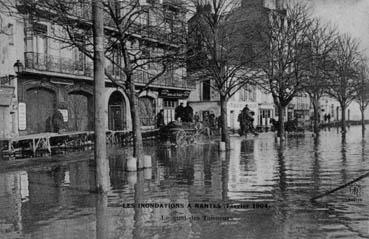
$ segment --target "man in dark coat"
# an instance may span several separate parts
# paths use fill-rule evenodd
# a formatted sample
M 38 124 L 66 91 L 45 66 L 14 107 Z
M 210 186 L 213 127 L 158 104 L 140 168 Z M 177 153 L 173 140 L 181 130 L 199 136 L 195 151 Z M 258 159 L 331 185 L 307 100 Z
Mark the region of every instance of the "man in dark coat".
M 181 104 L 175 108 L 175 120 L 177 120 L 179 118 L 183 119 L 184 111 L 183 103 L 179 103 Z
M 157 115 L 156 117 L 157 123 L 157 128 L 163 128 L 161 127 L 165 126 L 164 115 L 164 111 L 162 108 Z
M 53 132 L 58 133 L 62 130 L 64 129 L 64 121 L 62 113 L 59 110 L 55 110 L 53 115 L 52 118 Z
M 240 136 L 245 135 L 249 132 L 248 131 L 254 134 L 254 135 L 258 135 L 255 130 L 253 126 L 254 116 L 255 113 L 248 108 L 248 105 L 246 105 L 243 109 L 238 117 L 238 121 L 240 122 Z
M 191 106 L 187 103 L 186 107 L 184 108 L 183 119 L 184 122 L 192 122 L 193 120 L 193 110 Z

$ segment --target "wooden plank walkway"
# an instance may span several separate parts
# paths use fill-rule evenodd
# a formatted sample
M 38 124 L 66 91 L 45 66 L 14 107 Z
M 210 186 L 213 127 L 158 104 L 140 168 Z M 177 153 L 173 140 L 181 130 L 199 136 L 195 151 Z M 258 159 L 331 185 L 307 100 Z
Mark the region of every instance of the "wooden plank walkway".
M 27 135 L 6 139 L 2 139 L 7 143 L 7 149 L 1 149 L 1 154 L 8 154 L 10 158 L 19 152 L 31 151 L 32 155 L 35 156 L 40 152 L 44 152 L 51 154 L 53 149 L 58 149 L 65 150 L 69 148 L 79 148 L 90 147 L 93 145 L 94 135 L 94 131 L 80 131 L 78 132 L 48 133 L 44 133 Z M 118 131 L 106 130 L 107 144 L 110 145 L 115 145 L 119 144 L 124 145 L 128 145 L 133 141 L 132 132 L 128 130 L 122 130 Z M 142 130 L 144 140 L 155 138 L 158 133 L 158 129 Z

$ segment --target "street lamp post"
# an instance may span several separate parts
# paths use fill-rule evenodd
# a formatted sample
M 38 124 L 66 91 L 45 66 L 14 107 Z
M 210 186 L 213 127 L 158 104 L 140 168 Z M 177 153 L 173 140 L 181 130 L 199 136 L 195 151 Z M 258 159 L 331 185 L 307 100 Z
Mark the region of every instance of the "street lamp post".
M 18 60 L 14 63 L 13 67 L 14 71 L 15 72 L 17 77 L 17 81 L 19 82 L 20 78 L 21 77 L 23 73 L 24 67 L 21 61 L 19 60 Z M 22 100 L 24 99 L 23 94 L 22 92 L 21 99 Z M 18 83 L 15 84 L 18 85 Z
M 23 65 L 20 61 L 21 60 L 17 60 L 13 66 L 14 70 L 14 72 L 17 74 L 18 78 L 20 74 L 21 75 L 23 71 L 24 66 Z
M 26 115 L 25 117 L 26 111 L 26 104 L 23 102 L 19 102 L 18 100 L 17 111 L 18 119 L 17 123 L 15 119 L 13 121 L 13 128 L 17 128 L 20 130 L 26 130 Z M 19 60 L 18 60 L 14 63 L 13 67 L 17 77 L 17 82 L 15 82 L 16 92 L 17 90 L 17 86 L 19 82 L 21 75 L 22 77 L 24 67 L 21 61 Z M 23 90 L 21 96 L 21 101 L 23 101 L 24 97 L 23 94 Z M 18 127 L 16 126 L 18 123 Z M 19 95 L 18 98 L 19 100 Z

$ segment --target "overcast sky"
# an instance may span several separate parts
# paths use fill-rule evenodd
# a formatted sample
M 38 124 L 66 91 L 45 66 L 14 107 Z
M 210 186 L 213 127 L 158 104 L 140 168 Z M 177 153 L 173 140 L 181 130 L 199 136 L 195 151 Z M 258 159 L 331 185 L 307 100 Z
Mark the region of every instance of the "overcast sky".
M 313 14 L 322 18 L 324 21 L 329 22 L 337 26 L 340 32 L 346 32 L 351 34 L 352 36 L 360 39 L 363 50 L 365 50 L 365 54 L 369 57 L 369 0 L 308 0 L 312 6 Z

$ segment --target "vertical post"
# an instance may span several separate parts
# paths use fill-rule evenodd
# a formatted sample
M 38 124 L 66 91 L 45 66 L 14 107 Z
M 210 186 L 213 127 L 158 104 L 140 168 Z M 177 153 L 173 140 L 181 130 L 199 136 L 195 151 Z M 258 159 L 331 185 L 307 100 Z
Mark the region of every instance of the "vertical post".
M 104 116 L 105 107 L 104 100 L 105 83 L 104 76 L 104 30 L 103 7 L 102 0 L 92 0 L 93 29 L 94 51 L 94 114 L 95 125 L 94 123 L 95 131 L 95 145 L 94 154 L 96 162 L 96 182 L 97 192 L 108 192 L 110 186 L 109 169 L 109 165 L 107 157 L 106 142 L 106 130 Z

